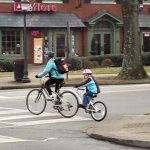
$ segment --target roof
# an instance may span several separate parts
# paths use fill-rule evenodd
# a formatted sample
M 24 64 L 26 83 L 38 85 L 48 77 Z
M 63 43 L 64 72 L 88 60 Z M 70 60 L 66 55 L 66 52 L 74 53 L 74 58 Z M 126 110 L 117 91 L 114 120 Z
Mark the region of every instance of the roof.
M 90 16 L 85 20 L 84 21 L 84 22 L 88 22 L 90 24 L 94 24 L 100 20 L 102 18 L 107 16 L 112 19 L 112 20 L 118 24 L 121 24 L 122 26 L 123 22 L 121 19 L 110 12 L 106 10 L 100 10 Z
M 139 14 L 139 26 L 142 27 L 150 27 L 150 15 L 141 14 L 140 16 Z
M 68 22 L 70 27 L 85 27 L 85 26 L 79 18 L 73 13 L 64 13 L 57 12 L 53 13 L 26 13 L 26 26 L 29 27 L 66 27 Z M 24 27 L 24 20 L 23 13 L 17 13 L 13 12 L 15 13 L 0 13 L 0 27 Z

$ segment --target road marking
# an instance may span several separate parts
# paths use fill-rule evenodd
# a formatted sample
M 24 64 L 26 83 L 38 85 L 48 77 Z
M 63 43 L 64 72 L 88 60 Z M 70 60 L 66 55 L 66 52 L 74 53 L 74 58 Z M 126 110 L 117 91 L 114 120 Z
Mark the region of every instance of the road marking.
M 54 140 L 58 138 L 47 138 L 45 139 L 40 142 L 45 142 L 49 140 Z
M 0 99 L 6 99 L 11 97 L 5 96 L 0 96 Z
M 54 113 L 44 113 L 40 115 L 21 115 L 13 116 L 9 116 L 5 117 L 7 116 L 3 117 L 0 117 L 0 121 L 13 120 L 21 119 L 34 118 L 46 117 L 57 116 L 61 116 L 57 113 L 58 114 Z
M 19 142 L 32 141 L 30 140 L 23 140 L 25 139 L 15 138 L 13 137 L 0 135 L 0 145 L 2 143 L 6 143 Z
M 73 118 L 60 118 L 62 116 L 58 113 L 47 113 L 45 112 L 40 115 L 35 115 L 29 114 L 30 113 L 26 110 L 18 109 L 9 108 L 1 107 L 0 108 L 0 115 L 4 115 L 0 117 L 0 122 L 2 125 L 0 128 L 4 128 L 20 126 L 28 126 L 33 125 L 48 124 L 65 122 L 82 121 L 91 120 L 91 118 L 87 118 L 78 116 L 74 116 Z M 60 116 L 58 119 L 58 117 L 56 119 L 46 118 L 46 119 L 43 117 L 51 117 L 53 116 Z M 5 116 L 9 114 L 11 115 L 9 116 Z M 26 119 L 27 120 L 22 120 L 22 119 Z M 31 120 L 32 118 L 34 120 Z M 27 114 L 25 113 L 29 113 Z M 36 121 L 35 119 L 36 117 Z M 29 118 L 30 120 L 28 120 Z M 39 119 L 40 118 L 42 119 Z
M 49 120 L 45 120 L 41 119 L 43 120 L 32 121 L 18 122 L 8 123 L 14 126 L 24 126 L 37 125 L 46 124 L 61 123 L 67 122 L 80 121 L 84 121 L 91 120 L 91 118 L 87 118 L 78 116 L 76 116 L 72 118 L 62 118 Z
M 23 113 L 28 112 L 26 110 L 16 109 L 8 109 L 5 111 L 0 111 L 0 115 L 4 114 L 2 115 L 7 114 L 12 114 L 19 113 Z

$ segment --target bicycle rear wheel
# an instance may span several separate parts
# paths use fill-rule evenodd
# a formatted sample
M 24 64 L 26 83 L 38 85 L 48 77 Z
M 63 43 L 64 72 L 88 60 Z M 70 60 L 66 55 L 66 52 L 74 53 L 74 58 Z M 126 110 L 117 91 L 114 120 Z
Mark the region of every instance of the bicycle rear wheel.
M 74 116 L 74 114 L 75 116 L 78 110 L 78 104 L 79 104 L 77 96 L 72 92 L 70 91 L 65 91 L 61 93 L 60 96 L 60 100 L 62 104 L 61 104 L 59 109 L 58 110 L 59 113 L 64 117 L 69 118 Z
M 26 98 L 26 104 L 27 108 L 29 111 L 30 112 L 35 115 L 38 115 L 42 113 L 42 111 L 43 113 L 46 107 L 46 103 L 47 104 L 45 96 L 43 92 L 41 91 L 43 90 L 38 89 L 34 89 L 32 90 L 28 93 L 28 94 Z
M 107 108 L 105 104 L 102 102 L 98 101 L 94 103 L 92 107 L 91 105 L 92 108 L 90 113 L 92 118 L 96 121 L 101 121 L 106 117 L 107 113 Z

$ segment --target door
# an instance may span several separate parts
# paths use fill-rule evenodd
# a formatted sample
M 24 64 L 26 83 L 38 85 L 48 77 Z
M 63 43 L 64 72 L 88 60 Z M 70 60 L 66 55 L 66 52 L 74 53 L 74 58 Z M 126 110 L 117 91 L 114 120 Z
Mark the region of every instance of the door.
M 93 51 L 94 51 L 99 55 L 107 54 L 111 54 L 111 46 L 112 48 L 111 41 L 111 34 L 109 33 L 96 33 L 98 34 L 94 34 L 92 41 L 92 46 L 91 46 Z
M 149 33 L 144 33 L 143 36 L 143 51 L 146 52 L 150 52 L 150 33 L 148 32 Z
M 55 36 L 55 44 L 54 42 L 55 47 L 54 45 L 55 49 L 56 57 L 65 57 L 66 43 L 66 38 L 65 33 L 56 33 Z

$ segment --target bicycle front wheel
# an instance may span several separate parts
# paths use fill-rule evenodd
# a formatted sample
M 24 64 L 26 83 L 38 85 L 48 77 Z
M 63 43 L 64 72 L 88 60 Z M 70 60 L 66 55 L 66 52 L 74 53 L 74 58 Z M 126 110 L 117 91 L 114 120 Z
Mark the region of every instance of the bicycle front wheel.
M 41 91 L 43 90 L 38 89 L 34 89 L 32 90 L 28 93 L 28 94 L 26 98 L 26 104 L 27 108 L 29 111 L 30 112 L 35 115 L 38 115 L 42 113 L 42 111 L 43 113 L 46 107 L 46 103 L 47 104 L 45 96 L 43 92 Z
M 65 91 L 61 93 L 60 96 L 60 100 L 62 104 L 61 105 L 60 109 L 58 109 L 58 112 L 64 117 L 69 118 L 74 116 L 74 114 L 75 116 L 78 110 L 78 104 L 79 104 L 77 96 L 72 92 L 70 91 Z
M 107 113 L 107 108 L 105 104 L 102 102 L 98 101 L 93 104 L 90 114 L 91 112 L 91 117 L 96 121 L 101 121 L 106 117 Z

